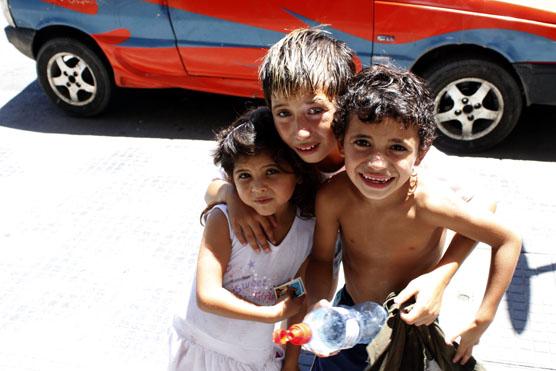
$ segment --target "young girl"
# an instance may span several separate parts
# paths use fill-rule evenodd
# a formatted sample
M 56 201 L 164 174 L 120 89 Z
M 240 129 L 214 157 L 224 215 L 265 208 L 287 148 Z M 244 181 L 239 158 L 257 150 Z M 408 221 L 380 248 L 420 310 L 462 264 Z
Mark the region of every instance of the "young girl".
M 319 176 L 282 142 L 275 129 L 270 111 L 264 107 L 247 113 L 217 135 L 218 146 L 214 156 L 215 163 L 221 166 L 235 186 L 242 201 L 256 210 L 260 215 L 274 216 L 277 224 L 275 243 L 268 254 L 258 253 L 249 247 L 240 243 L 230 227 L 226 205 L 210 205 L 203 213 L 205 228 L 199 252 L 196 277 L 187 307 L 182 314 L 175 316 L 170 336 L 170 370 L 190 371 L 213 370 L 247 371 L 280 370 L 284 352 L 272 344 L 273 323 L 296 315 L 303 303 L 303 298 L 293 298 L 288 294 L 284 300 L 277 300 L 273 288 L 300 275 L 303 263 L 310 252 L 314 227 L 313 210 L 316 188 L 320 181 Z

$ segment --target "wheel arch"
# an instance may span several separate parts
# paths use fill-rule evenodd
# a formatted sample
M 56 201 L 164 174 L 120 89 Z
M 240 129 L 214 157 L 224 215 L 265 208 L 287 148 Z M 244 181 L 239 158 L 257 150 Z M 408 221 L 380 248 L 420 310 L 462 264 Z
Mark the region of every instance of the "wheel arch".
M 472 44 L 461 44 L 457 45 L 449 45 L 438 47 L 427 52 L 417 59 L 415 63 L 410 68 L 411 71 L 422 77 L 425 71 L 440 60 L 460 59 L 480 59 L 492 62 L 505 69 L 514 79 L 519 86 L 522 99 L 528 106 L 530 103 L 524 89 L 524 85 L 522 80 L 512 64 L 505 56 L 495 50 Z
M 114 72 L 111 64 L 103 51 L 95 40 L 88 34 L 78 29 L 72 27 L 55 25 L 57 26 L 49 26 L 42 29 L 38 30 L 34 38 L 32 48 L 33 55 L 36 59 L 41 48 L 47 41 L 57 38 L 67 38 L 74 39 L 84 44 L 88 47 L 100 58 L 113 81 L 114 81 Z

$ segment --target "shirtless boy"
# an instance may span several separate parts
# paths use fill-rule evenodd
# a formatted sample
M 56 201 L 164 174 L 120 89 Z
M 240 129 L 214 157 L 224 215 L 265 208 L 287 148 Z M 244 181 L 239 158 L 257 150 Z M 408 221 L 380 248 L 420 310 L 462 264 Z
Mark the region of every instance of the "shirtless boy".
M 399 292 L 417 277 L 424 278 L 433 270 L 453 271 L 466 252 L 452 245 L 443 255 L 442 238 L 447 228 L 473 240 L 483 242 L 492 247 L 492 256 L 487 287 L 480 307 L 473 321 L 459 334 L 461 341 L 453 362 L 465 363 L 471 355 L 472 349 L 493 319 L 501 298 L 510 282 L 519 256 L 521 241 L 514 233 L 498 222 L 492 213 L 475 208 L 464 202 L 450 190 L 438 185 L 437 180 L 419 172 L 419 165 L 427 153 L 434 138 L 435 127 L 432 100 L 422 81 L 409 72 L 382 66 L 373 66 L 362 71 L 351 81 L 346 94 L 342 97 L 333 130 L 340 144 L 345 160 L 345 171 L 337 175 L 320 189 L 317 196 L 314 244 L 306 272 L 306 286 L 310 304 L 326 297 L 330 289 L 331 269 L 338 229 L 341 231 L 344 271 L 346 284 L 341 295 L 345 302 L 359 303 L 370 300 L 382 303 L 390 292 Z M 361 370 L 365 368 L 366 354 L 364 348 L 348 350 L 327 358 L 318 358 L 313 370 Z

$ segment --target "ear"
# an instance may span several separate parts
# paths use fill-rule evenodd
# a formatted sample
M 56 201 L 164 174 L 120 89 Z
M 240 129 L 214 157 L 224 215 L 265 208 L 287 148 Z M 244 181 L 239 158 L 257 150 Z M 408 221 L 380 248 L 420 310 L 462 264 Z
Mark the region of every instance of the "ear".
M 418 154 L 417 158 L 415 162 L 415 166 L 418 166 L 424 158 L 428 151 L 430 147 L 429 147 L 425 149 L 419 148 Z
M 337 144 L 339 152 L 341 156 L 341 157 L 345 157 L 344 146 L 344 138 L 339 139 L 341 140 L 337 140 Z

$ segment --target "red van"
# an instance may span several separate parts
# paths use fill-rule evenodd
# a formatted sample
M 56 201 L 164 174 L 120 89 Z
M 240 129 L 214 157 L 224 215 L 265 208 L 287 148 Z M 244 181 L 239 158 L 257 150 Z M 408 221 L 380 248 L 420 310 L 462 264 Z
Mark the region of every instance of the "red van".
M 86 116 L 97 115 L 106 108 L 114 87 L 164 88 L 175 87 L 249 97 L 261 97 L 261 92 L 257 76 L 257 67 L 267 48 L 292 29 L 323 24 L 336 37 L 345 41 L 356 51 L 361 64 L 391 63 L 411 70 L 427 79 L 434 94 L 440 137 L 436 144 L 445 150 L 463 152 L 478 152 L 499 143 L 510 133 L 516 124 L 523 106 L 533 104 L 556 105 L 556 1 L 524 0 L 273 0 L 262 2 L 258 0 L 225 1 L 221 0 L 142 0 L 128 1 L 106 0 L 0 0 L 1 5 L 10 25 L 6 29 L 7 39 L 23 53 L 36 60 L 38 77 L 43 89 L 56 104 L 69 113 Z

